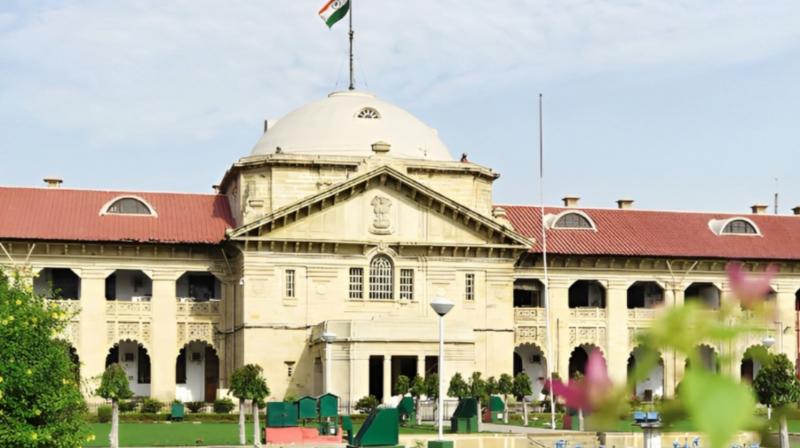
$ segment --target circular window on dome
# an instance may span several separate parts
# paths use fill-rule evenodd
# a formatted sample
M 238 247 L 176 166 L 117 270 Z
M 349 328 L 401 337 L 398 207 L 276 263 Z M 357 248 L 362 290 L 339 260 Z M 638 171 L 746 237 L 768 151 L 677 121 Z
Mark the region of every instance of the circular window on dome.
M 381 117 L 379 112 L 375 109 L 371 107 L 362 108 L 356 116 L 357 118 L 366 119 L 380 119 Z

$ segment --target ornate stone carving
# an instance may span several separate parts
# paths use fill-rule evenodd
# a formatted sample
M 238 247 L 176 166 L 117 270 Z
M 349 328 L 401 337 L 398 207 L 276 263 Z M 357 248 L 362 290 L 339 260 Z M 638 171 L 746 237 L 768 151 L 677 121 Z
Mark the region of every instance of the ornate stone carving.
M 389 198 L 381 196 L 375 196 L 369 204 L 373 207 L 374 218 L 370 227 L 369 231 L 374 234 L 383 235 L 388 235 L 393 233 L 390 216 L 390 210 L 392 203 Z
M 517 345 L 528 343 L 532 343 L 544 348 L 546 331 L 545 327 L 539 326 L 520 326 L 516 328 L 515 335 L 515 341 Z

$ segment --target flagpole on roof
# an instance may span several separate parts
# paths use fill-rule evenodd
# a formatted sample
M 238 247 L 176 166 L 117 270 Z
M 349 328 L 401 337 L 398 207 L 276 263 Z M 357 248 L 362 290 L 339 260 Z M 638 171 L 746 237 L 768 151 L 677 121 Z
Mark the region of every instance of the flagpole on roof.
M 353 0 L 349 0 L 349 13 L 348 11 L 349 19 L 349 90 L 355 90 L 354 82 L 355 84 L 354 75 L 354 67 L 353 44 L 354 39 L 353 22 Z
M 544 196 L 543 146 L 543 97 L 540 92 L 539 97 L 539 180 L 541 223 L 541 236 L 542 256 L 544 280 L 543 285 L 543 298 L 545 314 L 546 336 L 546 345 L 547 355 L 546 359 L 548 379 L 550 385 L 549 394 L 551 425 L 551 429 L 555 429 L 555 418 L 554 395 L 552 390 L 553 378 L 553 367 L 555 363 L 553 352 L 550 314 L 549 305 L 549 283 L 547 257 L 547 247 Z

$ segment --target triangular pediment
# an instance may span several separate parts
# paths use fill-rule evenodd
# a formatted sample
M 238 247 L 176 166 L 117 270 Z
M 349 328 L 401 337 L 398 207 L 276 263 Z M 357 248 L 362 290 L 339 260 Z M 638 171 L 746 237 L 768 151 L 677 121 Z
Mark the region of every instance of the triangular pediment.
M 395 245 L 486 247 L 527 250 L 533 242 L 496 221 L 448 198 L 388 166 L 384 166 L 334 186 L 327 190 L 277 210 L 265 217 L 234 230 L 230 236 L 234 240 L 257 241 L 299 241 L 308 240 L 321 242 L 367 244 L 384 242 Z

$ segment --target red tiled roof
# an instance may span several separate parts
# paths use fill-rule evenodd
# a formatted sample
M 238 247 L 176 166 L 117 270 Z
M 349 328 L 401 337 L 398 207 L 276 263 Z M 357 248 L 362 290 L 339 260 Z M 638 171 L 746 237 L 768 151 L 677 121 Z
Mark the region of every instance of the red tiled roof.
M 51 188 L 28 188 L 0 187 L 0 238 L 17 239 L 72 241 L 120 241 L 150 243 L 218 243 L 224 239 L 226 229 L 235 226 L 226 197 L 219 195 L 100 191 Z M 155 209 L 157 216 L 101 215 L 101 210 L 109 201 L 120 196 L 133 196 L 142 198 Z
M 595 223 L 597 230 L 554 229 L 547 232 L 548 253 L 584 255 L 659 256 L 763 260 L 800 260 L 800 216 L 708 213 L 609 209 L 546 207 L 545 214 L 557 214 L 567 210 L 579 210 L 587 214 Z M 541 215 L 539 206 L 502 206 L 516 231 L 536 241 L 533 252 L 541 252 Z M 754 222 L 761 232 L 761 236 L 729 235 L 718 236 L 708 227 L 711 219 L 728 219 L 734 217 L 744 217 Z

